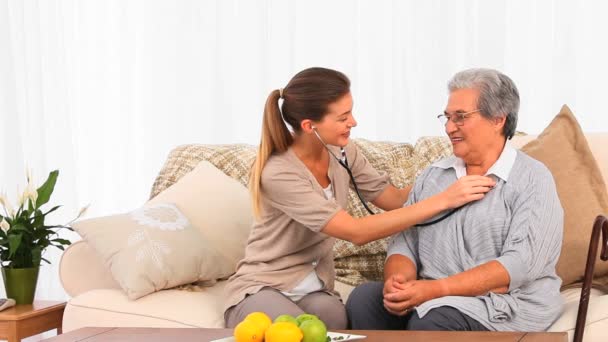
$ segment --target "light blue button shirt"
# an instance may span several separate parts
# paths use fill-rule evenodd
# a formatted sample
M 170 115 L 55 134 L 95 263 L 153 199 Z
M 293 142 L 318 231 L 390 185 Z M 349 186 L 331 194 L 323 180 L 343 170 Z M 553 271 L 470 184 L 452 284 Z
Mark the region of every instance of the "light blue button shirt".
M 460 273 L 493 260 L 500 262 L 510 275 L 509 293 L 503 294 L 490 293 L 475 297 L 451 296 L 433 299 L 415 308 L 421 317 L 434 308 L 442 306 L 453 307 L 475 319 L 490 330 L 507 331 L 544 331 L 560 316 L 562 301 L 559 291 L 561 280 L 556 274 L 555 267 L 560 254 L 563 230 L 563 212 L 551 173 L 544 165 L 521 152 L 506 145 L 495 164 L 488 170 L 487 175 L 495 176 L 496 186 L 481 200 L 467 204 L 443 220 L 428 226 L 412 228 L 391 237 L 386 255 L 400 254 L 410 258 L 416 266 L 419 279 L 441 279 Z M 453 155 L 429 166 L 416 180 L 406 205 L 411 205 L 443 191 L 459 178 L 466 175 L 466 167 L 462 160 Z

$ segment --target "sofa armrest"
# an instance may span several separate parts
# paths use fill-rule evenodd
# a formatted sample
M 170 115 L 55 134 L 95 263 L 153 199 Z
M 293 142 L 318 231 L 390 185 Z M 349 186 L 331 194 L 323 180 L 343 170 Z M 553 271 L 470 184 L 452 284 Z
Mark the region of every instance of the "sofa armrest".
M 82 240 L 73 244 L 66 249 L 61 258 L 59 266 L 59 272 L 61 283 L 67 294 L 73 297 L 90 290 L 95 289 L 120 289 L 119 285 L 113 278 L 109 269 L 103 263 L 86 241 Z

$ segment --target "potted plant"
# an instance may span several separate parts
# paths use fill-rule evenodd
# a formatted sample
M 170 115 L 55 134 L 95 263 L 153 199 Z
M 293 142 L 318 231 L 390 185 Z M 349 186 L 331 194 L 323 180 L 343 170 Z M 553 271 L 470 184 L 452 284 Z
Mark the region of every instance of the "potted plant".
M 43 255 L 44 251 L 51 246 L 64 250 L 64 246 L 69 245 L 70 241 L 59 237 L 58 232 L 62 229 L 72 230 L 68 225 L 47 225 L 45 221 L 48 215 L 61 207 L 55 206 L 45 211 L 43 208 L 49 201 L 57 180 L 59 172 L 55 170 L 50 173 L 46 181 L 37 189 L 33 186 L 30 172 L 27 172 L 27 186 L 19 198 L 17 207 L 13 208 L 5 195 L 0 194 L 0 205 L 4 208 L 0 212 L 0 260 L 2 267 L 2 271 L 7 297 L 15 299 L 17 304 L 31 304 L 34 297 L 39 269 L 42 261 L 51 264 Z M 81 216 L 86 208 L 84 208 L 69 224 Z

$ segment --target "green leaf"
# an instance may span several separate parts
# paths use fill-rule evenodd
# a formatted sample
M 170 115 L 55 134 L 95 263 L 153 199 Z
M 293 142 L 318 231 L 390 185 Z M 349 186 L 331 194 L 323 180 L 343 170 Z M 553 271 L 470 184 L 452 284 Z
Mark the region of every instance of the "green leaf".
M 36 240 L 42 239 L 43 238 L 49 235 L 54 233 L 54 232 L 49 230 L 43 229 L 37 229 L 34 233 L 33 239 Z
M 41 249 L 39 246 L 35 246 L 37 247 L 32 248 L 31 255 L 32 253 L 32 262 L 34 266 L 39 266 L 41 262 Z
M 12 258 L 12 256 L 16 253 L 18 249 L 21 244 L 22 236 L 21 234 L 11 234 L 8 236 L 9 242 L 9 254 L 8 259 Z
M 43 185 L 38 189 L 38 195 L 35 207 L 38 208 L 47 203 L 50 199 L 52 193 L 53 193 L 55 185 L 56 184 L 59 172 L 60 171 L 56 170 L 50 173 L 47 179 Z
M 40 227 L 44 225 L 44 215 L 41 210 L 37 210 L 35 211 L 35 215 L 33 218 L 33 226 L 36 227 Z
M 26 233 L 30 235 L 32 235 L 32 231 L 24 226 L 20 224 L 16 224 L 18 225 L 14 225 L 11 229 L 11 231 L 18 232 L 22 232 Z
M 59 205 L 54 207 L 45 213 L 41 213 L 43 212 L 41 210 L 37 210 L 35 211 L 35 215 L 32 220 L 34 228 L 40 228 L 45 227 L 44 224 L 45 217 L 49 214 L 61 207 L 61 205 Z
M 72 243 L 68 240 L 66 239 L 62 239 L 59 238 L 51 240 L 52 242 L 56 242 L 63 245 L 69 245 Z
M 44 226 L 45 229 L 56 229 L 58 230 L 63 229 L 67 229 L 71 231 L 74 231 L 72 227 L 68 226 L 60 225 L 55 225 L 51 226 Z
M 56 206 L 51 209 L 42 215 L 45 216 L 56 210 L 61 207 L 61 205 L 57 205 L 59 206 Z
M 23 210 L 14 217 L 17 219 L 23 220 L 29 218 L 30 214 L 30 211 L 26 209 Z

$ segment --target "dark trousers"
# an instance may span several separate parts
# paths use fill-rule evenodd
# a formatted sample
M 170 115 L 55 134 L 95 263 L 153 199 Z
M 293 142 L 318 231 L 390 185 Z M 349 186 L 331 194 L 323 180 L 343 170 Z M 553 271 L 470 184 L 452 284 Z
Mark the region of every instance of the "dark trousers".
M 485 331 L 489 330 L 477 321 L 466 315 L 454 308 L 446 306 L 436 308 L 431 310 L 421 319 L 415 310 L 404 316 L 397 316 L 390 313 L 384 308 L 383 301 L 383 282 L 369 282 L 356 287 L 350 295 L 346 305 L 347 313 L 351 329 L 360 330 L 410 330 L 443 331 Z

